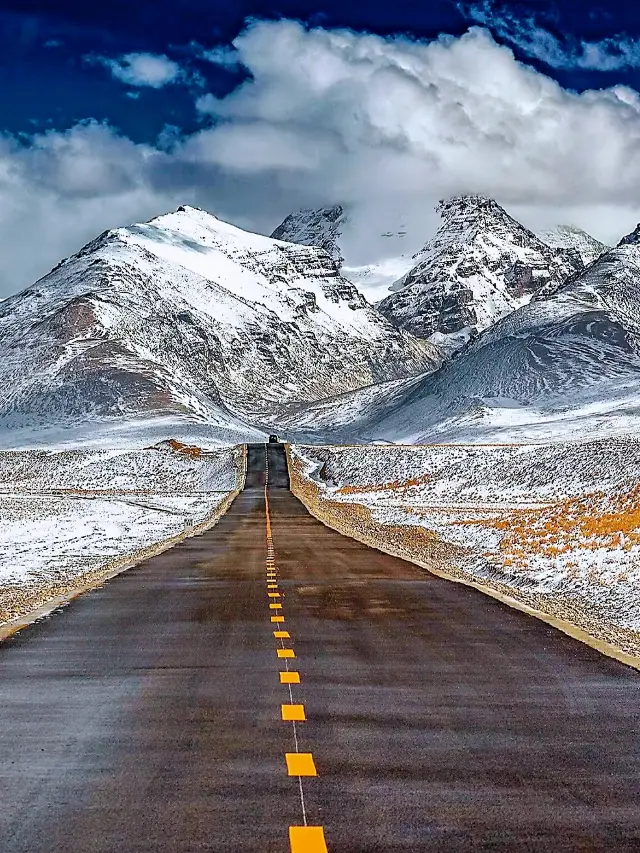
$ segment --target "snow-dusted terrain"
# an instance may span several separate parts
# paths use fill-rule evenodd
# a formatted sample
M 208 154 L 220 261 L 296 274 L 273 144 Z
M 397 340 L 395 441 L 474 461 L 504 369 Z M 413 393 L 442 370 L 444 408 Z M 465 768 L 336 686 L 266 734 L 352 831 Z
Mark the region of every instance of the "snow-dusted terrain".
M 436 234 L 424 244 L 430 223 L 423 211 L 399 213 L 384 208 L 368 218 L 365 211 L 341 206 L 303 210 L 288 216 L 271 236 L 303 245 L 324 247 L 341 267 L 342 275 L 355 284 L 370 301 L 381 302 L 382 310 L 393 322 L 435 342 L 452 352 L 489 325 L 529 301 L 533 293 L 545 285 L 562 283 L 609 248 L 577 227 L 560 225 L 537 236 L 511 217 L 493 200 L 476 196 L 461 196 L 442 201 L 436 210 L 442 216 Z
M 324 250 L 248 233 L 189 206 L 146 223 L 108 231 L 31 287 L 0 304 L 0 447 L 124 447 L 152 443 L 167 435 L 207 446 L 263 439 L 268 431 L 323 441 L 507 441 L 564 439 L 599 434 L 624 434 L 634 430 L 640 405 L 638 390 L 640 313 L 637 308 L 640 258 L 636 231 L 584 268 L 584 262 L 605 248 L 577 228 L 561 227 L 546 236 L 553 249 L 510 217 L 495 201 L 467 195 L 441 203 L 442 225 L 380 308 L 394 320 L 431 337 L 432 342 L 395 327 L 336 268 L 345 246 L 365 221 L 337 206 L 289 216 L 276 233 L 301 241 L 319 240 Z M 398 227 L 381 235 L 393 243 L 407 238 L 400 216 L 386 212 Z M 450 359 L 439 369 L 445 350 Z
M 369 509 L 380 528 L 383 542 L 387 525 L 426 530 L 459 549 L 450 567 L 452 573 L 482 582 L 546 613 L 565 619 L 629 651 L 640 652 L 640 444 L 637 440 L 608 440 L 547 445 L 435 445 L 419 447 L 294 447 L 294 457 L 301 458 L 306 477 L 311 478 L 326 499 L 349 507 L 357 503 Z M 408 529 L 409 549 L 412 538 Z
M 0 429 L 30 440 L 33 430 L 66 427 L 75 430 L 95 421 L 109 426 L 164 417 L 205 424 L 212 438 L 229 443 L 262 435 L 253 425 L 268 421 L 281 404 L 311 401 L 377 382 L 411 376 L 439 365 L 439 353 L 429 344 L 391 326 L 339 273 L 325 251 L 280 242 L 240 230 L 199 209 L 183 208 L 149 222 L 107 232 L 28 289 L 0 305 L 0 378 L 4 391 L 0 407 Z
M 405 443 L 441 441 L 468 442 L 558 441 L 591 437 L 636 434 L 640 412 L 640 245 L 637 229 L 580 273 L 563 284 L 551 282 L 528 303 L 488 328 L 436 373 L 383 387 L 371 388 L 308 406 L 304 411 L 290 411 L 285 422 L 291 435 L 303 439 L 334 442 L 382 440 Z
M 242 454 L 235 447 L 199 455 L 165 444 L 152 449 L 132 451 L 71 451 L 67 452 L 29 451 L 0 453 L 0 623 L 9 620 L 122 560 L 133 559 L 138 552 L 191 529 L 209 519 L 242 481 Z

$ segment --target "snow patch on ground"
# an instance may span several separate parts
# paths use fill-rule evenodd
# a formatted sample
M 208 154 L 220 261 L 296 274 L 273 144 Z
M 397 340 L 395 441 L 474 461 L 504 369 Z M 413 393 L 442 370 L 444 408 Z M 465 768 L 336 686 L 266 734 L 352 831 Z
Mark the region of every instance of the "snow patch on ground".
M 241 482 L 242 456 L 238 447 L 200 454 L 197 458 L 167 448 L 130 451 L 114 450 L 0 452 L 0 622 L 16 615 L 3 607 L 3 600 L 14 599 L 21 588 L 62 588 L 89 572 L 94 572 L 106 564 L 168 539 L 204 522 Z

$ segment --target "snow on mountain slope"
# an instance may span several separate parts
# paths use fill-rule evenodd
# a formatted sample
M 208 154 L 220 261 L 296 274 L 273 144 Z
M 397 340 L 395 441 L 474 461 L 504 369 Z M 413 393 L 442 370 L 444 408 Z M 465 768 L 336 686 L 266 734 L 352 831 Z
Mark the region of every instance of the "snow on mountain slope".
M 552 248 L 577 251 L 585 267 L 587 266 L 611 248 L 602 243 L 583 230 L 574 226 L 564 225 L 559 225 L 552 229 L 538 233 L 538 237 L 545 243 Z
M 394 328 L 341 277 L 324 251 L 279 242 L 240 230 L 194 208 L 183 208 L 150 222 L 106 232 L 30 288 L 0 305 L 0 378 L 5 392 L 0 403 L 0 426 L 13 429 L 84 423 L 105 418 L 144 419 L 173 416 L 216 426 L 225 441 L 258 434 L 246 424 L 269 419 L 281 404 L 313 400 L 381 381 L 412 375 L 438 366 L 438 352 L 430 345 Z
M 402 443 L 552 441 L 635 434 L 640 424 L 640 228 L 556 291 L 536 295 L 531 302 L 494 324 L 434 374 L 367 389 L 309 405 L 303 410 L 290 410 L 284 424 L 291 439 L 344 443 L 384 440 Z
M 435 374 L 409 387 L 403 398 L 381 408 L 359 429 L 363 432 L 410 442 L 441 440 L 486 440 L 489 434 L 529 439 L 570 433 L 577 434 L 636 431 L 640 412 L 640 245 L 632 235 L 597 260 L 579 276 L 547 297 L 535 297 L 530 303 L 495 324 Z
M 584 266 L 575 251 L 551 248 L 511 217 L 494 200 L 476 196 L 460 196 L 441 202 L 437 209 L 444 221 L 436 234 L 415 257 L 415 265 L 393 287 L 394 292 L 378 304 L 380 311 L 397 326 L 429 339 L 452 353 L 501 318 L 529 302 L 536 291 L 547 285 L 560 285 Z

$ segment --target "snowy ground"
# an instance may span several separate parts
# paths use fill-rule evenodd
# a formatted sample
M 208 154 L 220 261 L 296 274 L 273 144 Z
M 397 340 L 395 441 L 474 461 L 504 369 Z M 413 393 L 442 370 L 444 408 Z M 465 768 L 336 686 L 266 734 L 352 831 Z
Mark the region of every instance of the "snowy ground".
M 466 576 L 495 587 L 537 608 L 547 610 L 629 650 L 640 651 L 640 617 L 640 442 L 629 439 L 606 439 L 600 441 L 546 445 L 439 445 L 392 447 L 296 447 L 294 452 L 303 460 L 305 473 L 320 487 L 324 496 L 337 503 L 365 505 L 379 524 L 425 527 L 441 540 L 465 548 L 457 566 Z
M 198 525 L 208 519 L 241 481 L 242 457 L 238 449 L 228 448 L 198 455 L 165 446 L 160 449 L 69 451 L 65 452 L 29 451 L 0 453 L 0 624 L 73 585 L 86 576 Z

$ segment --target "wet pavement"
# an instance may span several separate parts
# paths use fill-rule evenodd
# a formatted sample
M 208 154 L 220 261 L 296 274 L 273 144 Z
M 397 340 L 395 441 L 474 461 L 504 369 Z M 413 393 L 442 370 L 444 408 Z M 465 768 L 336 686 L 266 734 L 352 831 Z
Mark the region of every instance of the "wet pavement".
M 547 851 L 640 851 L 640 676 L 635 671 L 474 590 L 431 576 L 417 567 L 340 536 L 313 519 L 289 491 L 282 446 L 251 445 L 246 488 L 217 527 L 135 567 L 0 645 L 0 852 L 5 853 L 131 853 L 135 851 L 289 853 L 289 827 L 308 825 L 323 828 L 329 853 L 394 853 L 414 851 Z M 286 753 L 312 754 L 316 776 L 287 776 Z M 275 571 L 267 563 L 265 486 L 266 471 Z M 305 719 L 293 724 L 282 719 L 282 704 L 302 705 Z M 300 683 L 282 684 L 279 675 L 284 669 L 299 673 Z M 286 646 L 296 655 L 291 661 L 276 656 Z M 280 628 L 291 637 L 275 639 Z

